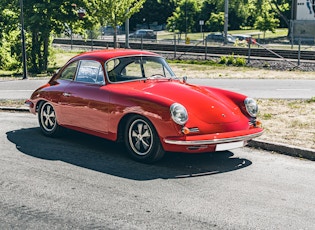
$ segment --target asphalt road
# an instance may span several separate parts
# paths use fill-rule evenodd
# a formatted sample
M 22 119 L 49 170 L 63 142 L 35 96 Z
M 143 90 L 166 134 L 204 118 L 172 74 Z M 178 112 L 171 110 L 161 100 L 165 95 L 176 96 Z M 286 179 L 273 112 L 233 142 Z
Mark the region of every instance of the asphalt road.
M 16 113 L 0 112 L 0 229 L 151 229 L 314 229 L 315 224 L 315 176 L 315 162 L 248 148 L 243 148 L 226 152 L 195 155 L 168 153 L 162 161 L 154 165 L 147 165 L 134 162 L 127 157 L 123 148 L 111 142 L 74 132 L 69 132 L 62 138 L 49 138 L 42 135 L 39 130 L 36 116 L 28 113 Z
M 234 91 L 247 95 L 254 98 L 271 98 L 294 99 L 308 99 L 315 96 L 315 80 L 300 80 L 258 79 L 188 79 L 189 83 L 212 86 Z M 47 80 L 12 80 L 10 81 L 0 81 L 0 99 L 24 99 L 29 98 L 32 92 L 38 87 L 46 83 Z

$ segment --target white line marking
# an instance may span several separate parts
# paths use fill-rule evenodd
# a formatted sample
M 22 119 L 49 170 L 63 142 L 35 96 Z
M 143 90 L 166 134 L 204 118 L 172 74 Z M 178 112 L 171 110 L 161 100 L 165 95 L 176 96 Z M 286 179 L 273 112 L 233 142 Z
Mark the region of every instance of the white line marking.
M 282 91 L 311 91 L 311 89 L 277 89 L 275 90 Z

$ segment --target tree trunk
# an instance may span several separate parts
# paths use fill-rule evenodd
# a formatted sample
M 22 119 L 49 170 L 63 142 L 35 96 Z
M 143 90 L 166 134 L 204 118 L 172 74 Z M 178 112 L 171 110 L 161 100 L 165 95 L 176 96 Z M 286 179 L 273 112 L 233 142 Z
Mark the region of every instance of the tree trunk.
M 39 43 L 39 47 L 40 47 L 38 51 L 38 71 L 39 69 L 38 73 L 41 73 L 43 69 L 43 57 L 42 53 L 43 43 L 43 33 L 41 33 L 40 36 Z
M 37 73 L 39 73 L 46 72 L 48 68 L 49 45 L 49 33 L 40 33 L 36 30 L 35 30 L 33 31 L 32 32 L 32 46 L 30 60 L 31 58 L 31 65 L 30 72 Z
M 31 58 L 30 56 L 31 62 L 31 66 L 30 71 L 34 73 L 37 73 L 39 71 L 38 64 L 38 51 L 40 50 L 40 46 L 38 36 L 38 32 L 36 30 L 31 32 L 32 36 L 32 41 Z
M 114 49 L 118 48 L 117 41 L 117 23 L 116 18 L 115 16 L 114 23 L 114 28 L 113 26 L 114 32 Z
M 117 45 L 117 29 L 115 25 L 114 30 L 114 49 L 118 48 Z
M 45 34 L 45 37 L 42 39 L 44 39 L 43 56 L 43 71 L 46 72 L 47 72 L 48 68 L 48 64 L 49 50 L 49 34 Z

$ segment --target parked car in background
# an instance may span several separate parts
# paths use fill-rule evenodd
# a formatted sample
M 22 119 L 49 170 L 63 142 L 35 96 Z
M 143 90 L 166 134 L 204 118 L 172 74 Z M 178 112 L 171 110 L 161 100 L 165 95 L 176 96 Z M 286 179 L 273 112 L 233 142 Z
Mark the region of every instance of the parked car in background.
M 157 37 L 157 36 L 154 32 L 153 30 L 147 29 L 140 29 L 138 30 L 133 33 L 129 34 L 129 38 L 135 38 L 152 39 L 156 39 Z
M 207 41 L 218 42 L 223 43 L 225 38 L 224 34 L 219 32 L 215 33 L 211 33 L 206 36 Z M 227 42 L 231 44 L 234 44 L 236 41 L 235 37 L 231 36 L 233 35 L 228 34 L 227 37 Z
M 103 35 L 113 35 L 114 33 L 114 28 L 110 26 L 105 26 L 101 27 L 102 36 Z M 121 34 L 122 32 L 122 28 L 119 26 L 117 26 L 116 29 L 117 34 Z
M 248 44 L 251 40 L 251 44 L 256 44 L 256 39 L 251 37 L 250 35 L 238 34 L 233 34 L 233 35 L 237 40 L 242 41 L 246 41 Z
M 193 154 L 217 151 L 223 151 L 244 146 L 250 140 L 263 134 L 263 129 L 256 117 L 258 113 L 258 107 L 255 100 L 241 94 L 213 87 L 194 85 L 186 82 L 188 78 L 178 79 L 164 58 L 152 52 L 127 49 L 108 49 L 84 53 L 70 59 L 47 83 L 36 90 L 26 102 L 29 106 L 30 112 L 37 115 L 40 128 L 43 134 L 51 137 L 60 135 L 67 128 L 90 134 L 124 144 L 129 155 L 134 159 L 141 162 L 153 162 L 162 158 L 165 152 L 180 152 Z

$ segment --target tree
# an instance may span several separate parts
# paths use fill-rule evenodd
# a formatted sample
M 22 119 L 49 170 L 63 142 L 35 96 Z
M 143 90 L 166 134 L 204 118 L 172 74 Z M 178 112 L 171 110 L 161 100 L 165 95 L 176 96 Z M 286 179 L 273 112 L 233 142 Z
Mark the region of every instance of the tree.
M 280 20 L 280 26 L 284 27 L 288 27 L 288 36 L 290 33 L 291 29 L 290 22 L 289 18 L 291 17 L 291 10 L 293 1 L 289 0 L 271 0 L 270 5 L 274 12 L 279 15 L 282 20 Z M 293 20 L 292 17 L 291 20 Z M 282 23 L 283 22 L 285 23 Z
M 101 24 L 104 25 L 106 24 L 112 26 L 113 29 L 114 27 L 114 48 L 117 48 L 117 26 L 121 26 L 126 20 L 141 9 L 146 0 L 92 0 L 91 2 L 91 6 L 90 8 L 95 10 L 95 14 Z
M 275 12 L 273 12 L 270 6 L 266 1 L 262 6 L 262 10 L 260 14 L 256 19 L 255 24 L 255 28 L 260 30 L 264 32 L 264 37 L 265 39 L 265 34 L 268 30 L 274 33 L 276 28 L 280 25 L 279 24 L 280 20 L 279 19 L 275 17 Z
M 218 31 L 223 31 L 224 23 L 224 12 L 219 12 L 218 14 L 214 13 L 211 13 L 210 19 L 206 22 L 206 26 L 209 28 L 211 29 L 209 30 L 213 32 Z
M 80 21 L 78 17 L 77 10 L 74 6 L 79 5 L 85 8 L 87 7 L 88 0 L 74 0 L 71 2 L 60 0 L 24 0 L 24 26 L 26 37 L 26 42 L 29 71 L 34 73 L 38 73 L 46 71 L 48 66 L 49 48 L 52 33 L 59 33 L 65 30 L 68 24 L 72 25 L 78 31 L 83 31 L 83 27 L 89 28 L 93 23 L 89 20 Z M 0 35 L 0 39 L 1 57 L 10 50 L 10 57 L 17 60 L 21 63 L 20 34 L 20 5 L 18 0 L 11 1 L 5 0 L 0 0 L 0 4 L 1 8 L 0 13 L 0 24 L 1 30 Z M 8 62 L 9 58 L 3 58 Z M 2 67 L 5 62 L 1 62 Z M 94 19 L 91 16 L 90 19 Z
M 251 19 L 251 17 L 255 17 L 256 13 L 256 0 L 234 0 L 229 2 L 229 29 L 239 29 L 242 27 L 253 27 L 254 23 Z M 225 4 L 225 0 L 204 0 L 202 4 L 201 12 L 201 16 L 206 22 L 205 26 L 205 30 L 210 31 L 223 31 L 223 25 L 219 26 L 223 22 L 224 24 L 224 16 L 222 21 L 222 12 L 224 12 Z
M 51 35 L 52 32 L 60 33 L 60 32 L 65 30 L 68 24 L 72 25 L 71 28 L 78 28 L 75 30 L 80 31 L 83 27 L 88 28 L 93 24 L 91 21 L 92 17 L 87 18 L 84 20 L 79 20 L 78 14 L 76 5 L 87 9 L 87 0 L 76 0 L 71 3 L 67 1 L 59 0 L 49 1 L 51 0 L 24 0 L 24 10 L 25 26 L 31 35 L 31 44 L 30 63 L 31 61 L 30 72 L 39 73 L 47 70 L 48 65 L 49 47 Z
M 184 32 L 186 34 L 190 32 L 194 32 L 198 31 L 199 27 L 198 25 L 199 21 L 199 15 L 201 8 L 201 4 L 195 0 L 181 0 L 173 13 L 173 15 L 167 19 L 167 25 L 170 30 L 174 29 L 179 30 L 180 34 Z
M 17 12 L 17 6 L 11 1 L 4 0 L 0 0 L 0 7 L 1 5 L 0 14 L 0 69 L 7 70 L 18 70 L 21 66 L 21 58 L 22 60 L 21 51 L 21 41 L 19 23 L 19 15 Z
M 167 28 L 171 30 L 175 29 L 182 33 L 199 31 L 199 20 L 205 20 L 204 31 L 214 30 L 220 30 L 222 14 L 224 7 L 224 0 L 73 0 L 69 1 L 59 0 L 24 0 L 24 17 L 27 43 L 28 60 L 29 70 L 36 73 L 46 71 L 48 65 L 49 49 L 53 33 L 58 34 L 70 29 L 71 32 L 83 34 L 89 29 L 95 28 L 100 25 L 109 25 L 113 27 L 115 31 L 114 36 L 115 47 L 117 47 L 117 27 L 123 24 L 127 18 L 131 18 L 131 22 L 135 23 L 142 22 L 144 17 L 147 24 L 152 23 L 156 21 L 160 24 L 167 22 Z M 265 32 L 268 30 L 272 31 L 279 25 L 289 27 L 290 8 L 291 0 L 234 0 L 229 2 L 229 28 L 234 29 L 238 29 L 246 27 L 255 27 Z M 21 62 L 20 29 L 20 9 L 18 0 L 0 0 L 0 68 L 16 68 Z M 78 15 L 78 9 L 84 9 L 86 12 L 85 17 L 81 21 Z
M 157 22 L 158 25 L 166 24 L 167 18 L 171 16 L 175 7 L 175 3 L 174 1 L 166 0 L 146 0 L 146 1 L 143 6 L 143 7 L 139 12 L 134 14 L 130 19 L 130 28 L 134 29 L 137 28 L 137 24 L 141 24 L 142 22 L 148 27 L 153 23 Z M 163 14 L 160 13 L 163 12 Z

